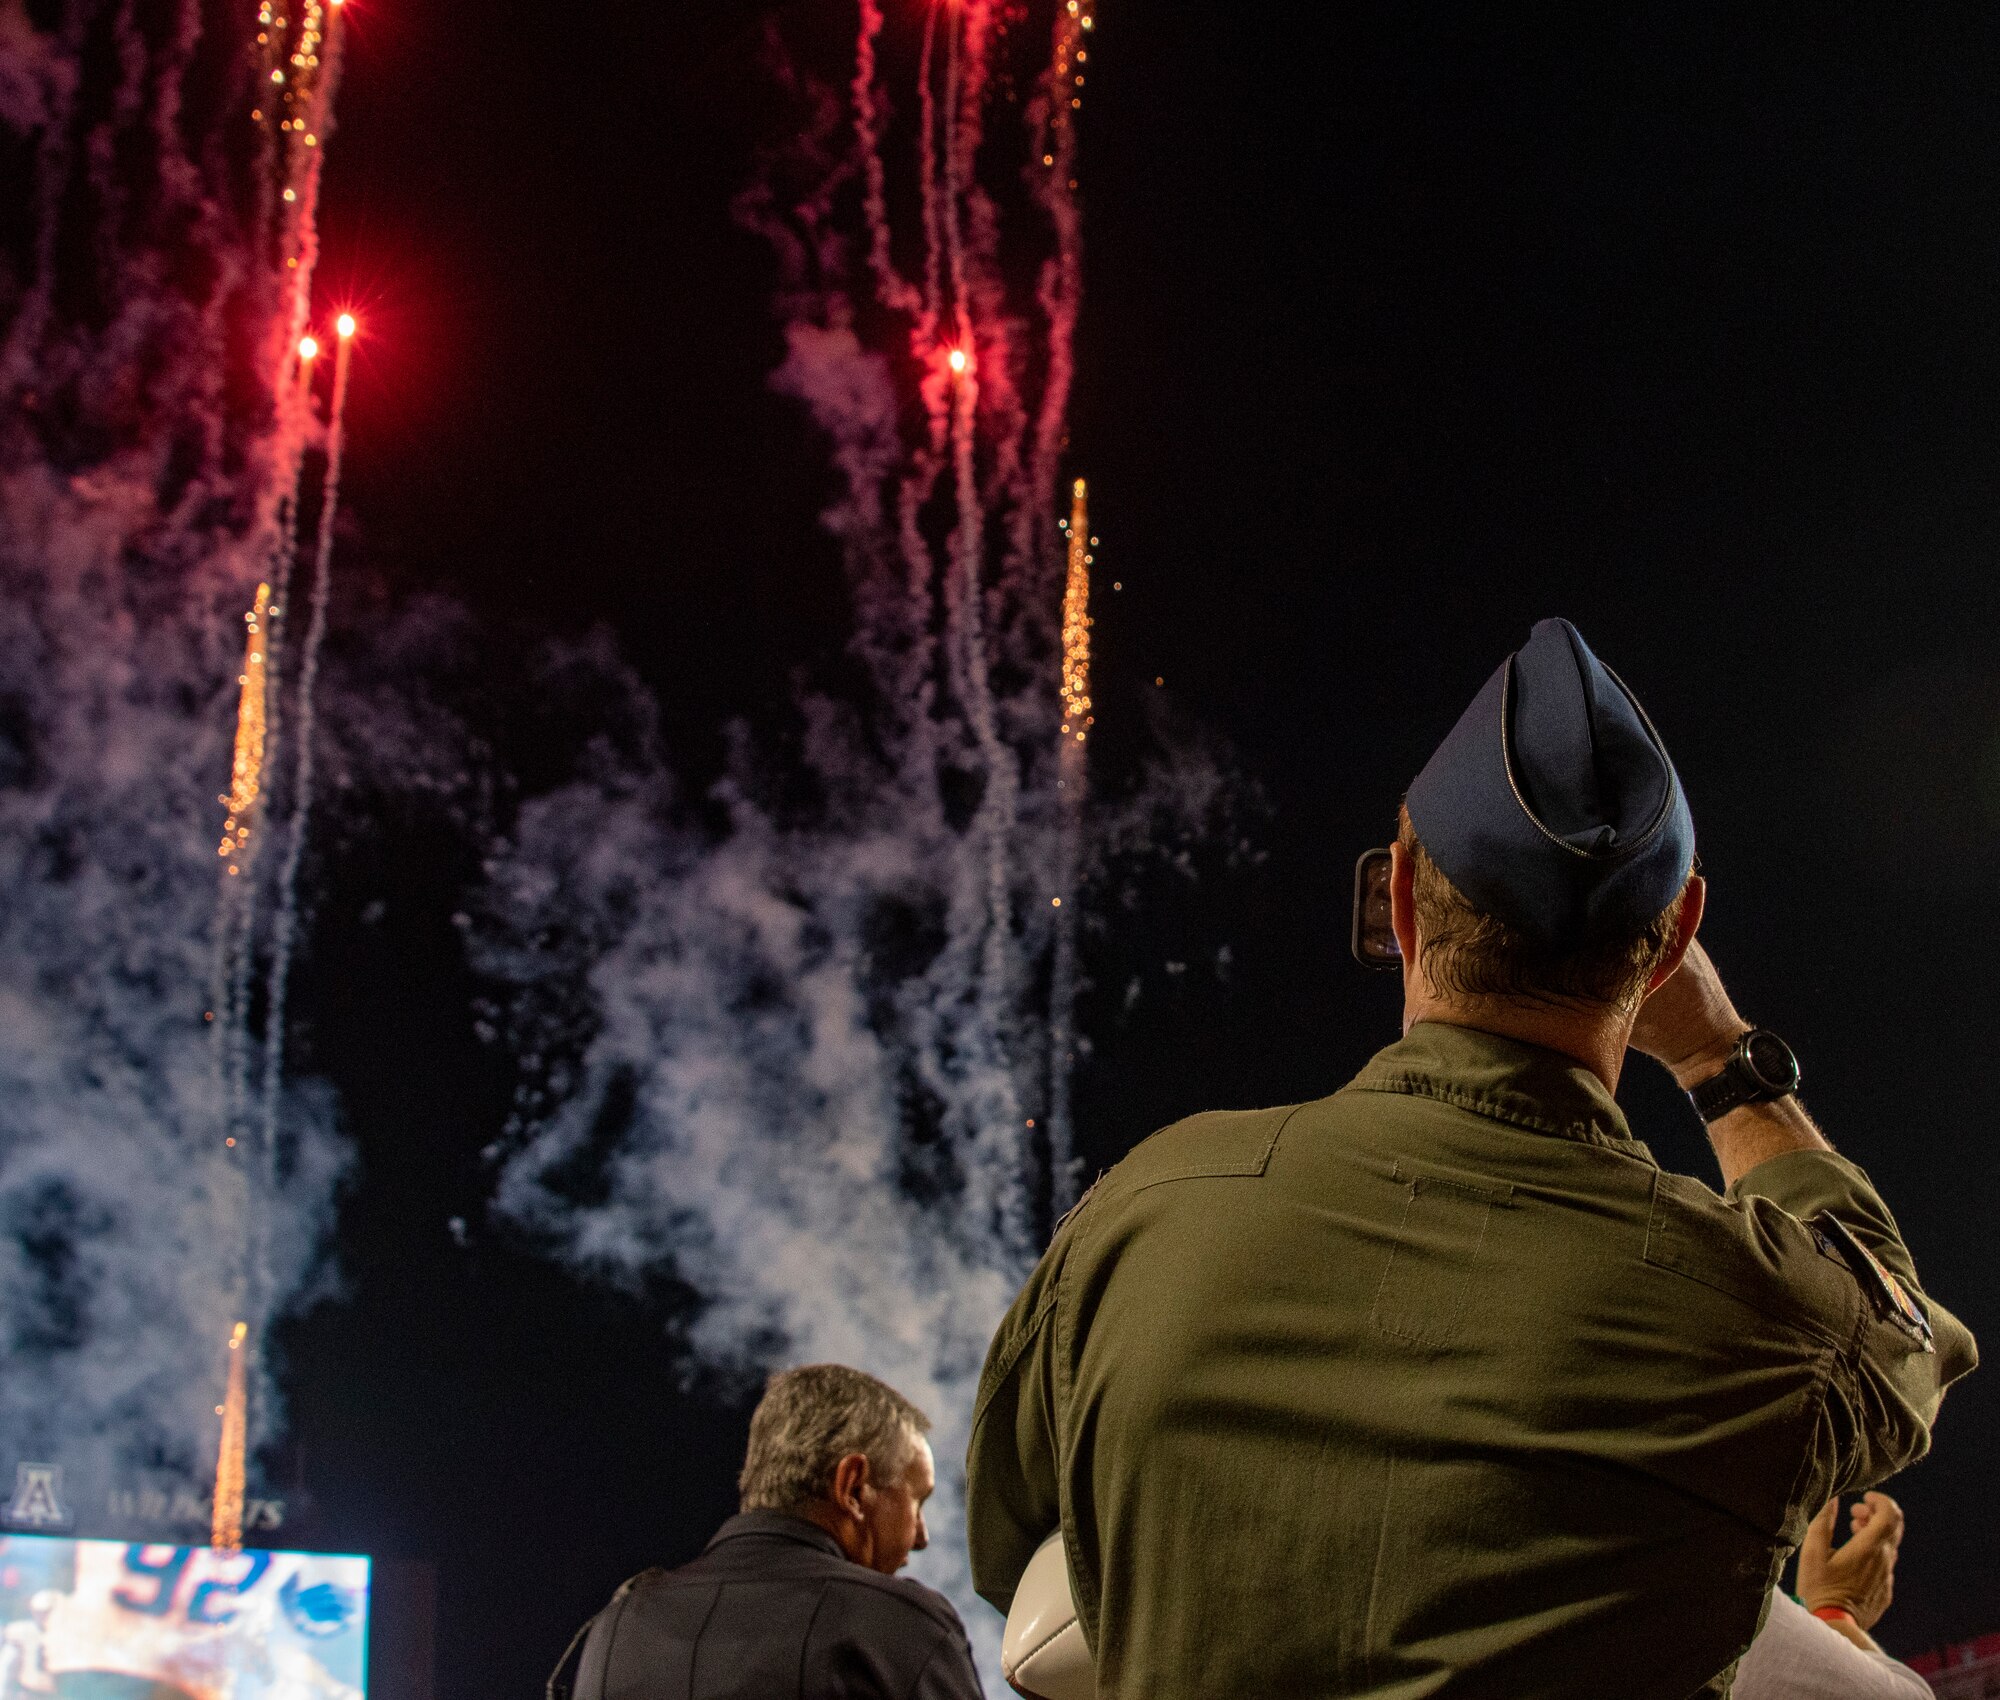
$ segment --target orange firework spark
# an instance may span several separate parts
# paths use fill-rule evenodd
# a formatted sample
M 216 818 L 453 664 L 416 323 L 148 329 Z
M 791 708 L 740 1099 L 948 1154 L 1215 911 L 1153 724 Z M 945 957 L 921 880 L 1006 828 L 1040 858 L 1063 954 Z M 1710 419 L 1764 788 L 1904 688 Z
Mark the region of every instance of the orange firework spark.
M 1090 630 L 1093 622 L 1088 614 L 1090 546 L 1086 482 L 1081 477 L 1074 481 L 1069 525 L 1067 574 L 1062 615 L 1062 672 L 1063 734 L 1082 744 L 1093 719 L 1089 694 Z
M 252 610 L 246 614 L 247 637 L 243 671 L 239 678 L 240 693 L 231 790 L 218 799 L 228 810 L 217 855 L 230 862 L 229 875 L 239 874 L 241 854 L 250 840 L 253 816 L 262 786 L 266 733 L 266 662 L 267 628 L 272 614 L 269 584 L 259 583 Z
M 325 0 L 304 0 L 296 7 L 298 30 L 286 53 L 289 20 L 275 15 L 277 10 L 293 10 L 266 2 L 258 7 L 259 41 L 267 50 L 271 84 L 280 91 L 275 104 L 290 111 L 281 113 L 281 131 L 295 135 L 301 146 L 316 147 L 319 141 L 310 121 L 329 27 Z
M 1061 617 L 1061 730 L 1056 766 L 1060 802 L 1057 847 L 1054 946 L 1048 1124 L 1047 1133 L 1053 1196 L 1073 1198 L 1077 1180 L 1071 1128 L 1072 1114 L 1070 1071 L 1075 1061 L 1074 1008 L 1079 974 L 1075 906 L 1063 902 L 1079 890 L 1086 774 L 1086 736 L 1091 725 L 1089 580 L 1095 540 L 1090 536 L 1086 481 L 1077 477 L 1071 485 L 1071 507 L 1067 527 L 1067 569 Z
M 225 1403 L 217 1408 L 222 1421 L 212 1519 L 211 1545 L 223 1551 L 241 1550 L 244 1506 L 247 1423 L 246 1322 L 236 1322 L 230 1338 Z

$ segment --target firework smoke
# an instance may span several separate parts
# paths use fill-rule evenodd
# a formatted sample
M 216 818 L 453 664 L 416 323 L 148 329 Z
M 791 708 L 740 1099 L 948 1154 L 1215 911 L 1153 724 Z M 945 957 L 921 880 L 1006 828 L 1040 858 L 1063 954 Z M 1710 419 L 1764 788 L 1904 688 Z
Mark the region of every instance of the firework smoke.
M 799 699 L 799 764 L 774 776 L 742 736 L 724 782 L 702 797 L 677 786 L 637 685 L 601 650 L 548 657 L 616 706 L 624 735 L 598 741 L 570 782 L 523 802 L 490 857 L 471 947 L 522 1069 L 516 1116 L 495 1148 L 497 1208 L 578 1265 L 635 1284 L 670 1275 L 698 1297 L 684 1324 L 690 1362 L 748 1380 L 778 1362 L 831 1357 L 874 1369 L 937 1419 L 942 1502 L 919 1573 L 954 1592 L 989 1656 L 998 1630 L 966 1589 L 957 1505 L 964 1428 L 989 1331 L 1074 1184 L 1068 1105 L 1082 888 L 1105 850 L 1181 843 L 1213 822 L 1228 787 L 1198 750 L 1160 768 L 1115 812 L 1091 803 L 1075 716 L 1089 717 L 1082 515 L 1061 475 L 1082 264 L 1075 133 L 1091 13 L 964 0 L 897 27 L 863 0 L 851 80 L 744 211 L 782 258 L 786 357 L 773 382 L 809 410 L 841 476 L 827 519 L 851 585 L 861 690 Z M 74 0 L 48 33 L 0 0 L 0 124 L 38 159 L 26 235 L 0 261 L 0 1051 L 0 1288 L 15 1374 L 0 1381 L 0 1430 L 21 1455 L 164 1464 L 192 1476 L 219 1455 L 227 1492 L 277 1418 L 257 1347 L 312 1265 L 344 1157 L 324 1090 L 285 1078 L 287 992 L 317 762 L 314 727 L 339 493 L 349 350 L 342 336 L 322 424 L 306 359 L 318 192 L 340 51 L 334 10 L 306 1 L 222 31 L 196 0 L 157 0 L 159 28 L 123 35 L 134 8 Z M 246 1316 L 245 1386 L 217 1450 L 217 1351 Z M 308 582 L 294 584 L 299 521 L 322 468 Z M 394 673 L 408 632 L 376 630 L 362 664 Z M 253 795 L 231 733 L 261 725 Z M 264 644 L 253 703 L 244 612 Z M 225 786 L 234 856 L 213 855 Z
M 286 1156 L 274 1179 L 259 1161 L 246 1081 L 257 1035 L 246 989 L 271 871 L 258 858 L 273 806 L 299 806 L 284 754 L 282 631 L 299 469 L 314 433 L 297 350 L 317 247 L 312 224 L 338 54 L 327 12 L 312 2 L 282 29 L 247 3 L 233 28 L 193 0 L 113 7 L 74 0 L 43 30 L 19 6 L 0 7 L 0 146 L 35 161 L 35 179 L 0 258 L 0 1030 L 0 1304 L 10 1374 L 0 1381 L 0 1433 L 15 1456 L 63 1459 L 80 1498 L 134 1466 L 199 1477 L 216 1457 L 221 1348 L 247 1313 L 245 1405 L 274 1412 L 256 1355 L 265 1323 L 312 1266 L 343 1157 L 324 1094 L 307 1084 L 285 1094 Z M 230 826 L 216 857 L 217 789 L 227 789 Z M 253 1263 L 265 1276 L 246 1308 Z

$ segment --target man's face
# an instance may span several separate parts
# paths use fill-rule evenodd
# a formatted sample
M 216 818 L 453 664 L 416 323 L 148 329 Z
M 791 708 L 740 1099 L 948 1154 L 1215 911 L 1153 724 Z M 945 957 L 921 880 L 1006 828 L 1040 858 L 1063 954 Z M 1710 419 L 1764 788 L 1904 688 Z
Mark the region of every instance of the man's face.
M 917 1436 L 912 1459 L 899 1477 L 879 1483 L 863 1501 L 863 1514 L 869 1538 L 867 1545 L 869 1567 L 885 1575 L 893 1575 L 906 1563 L 911 1552 L 925 1549 L 929 1540 L 922 1507 L 935 1489 L 934 1457 L 928 1442 Z

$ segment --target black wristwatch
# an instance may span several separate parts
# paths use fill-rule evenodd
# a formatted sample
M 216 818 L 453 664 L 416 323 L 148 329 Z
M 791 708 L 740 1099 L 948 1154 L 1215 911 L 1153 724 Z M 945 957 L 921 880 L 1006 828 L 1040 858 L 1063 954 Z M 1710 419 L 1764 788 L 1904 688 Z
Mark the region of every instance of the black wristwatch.
M 1754 1027 L 1742 1035 L 1733 1054 L 1721 1071 L 1689 1090 L 1689 1096 L 1706 1124 L 1743 1105 L 1772 1101 L 1796 1092 L 1800 1079 L 1800 1066 L 1790 1046 L 1773 1031 Z

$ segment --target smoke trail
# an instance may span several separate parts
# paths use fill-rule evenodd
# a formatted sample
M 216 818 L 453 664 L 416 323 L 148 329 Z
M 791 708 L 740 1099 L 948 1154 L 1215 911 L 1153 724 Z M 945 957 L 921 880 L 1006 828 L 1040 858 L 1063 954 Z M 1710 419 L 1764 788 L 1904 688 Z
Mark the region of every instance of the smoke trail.
M 292 1156 L 278 1185 L 256 1185 L 219 1066 L 233 1012 L 212 995 L 233 918 L 218 909 L 215 795 L 230 776 L 247 608 L 276 560 L 302 414 L 281 347 L 312 266 L 311 214 L 335 53 L 291 24 L 259 48 L 253 3 L 225 25 L 194 0 L 116 6 L 72 0 L 46 29 L 16 6 L 0 10 L 0 122 L 10 154 L 34 147 L 34 183 L 10 183 L 0 274 L 11 280 L 0 337 L 0 913 L 0 1326 L 11 1373 L 0 1380 L 0 1436 L 15 1455 L 64 1461 L 80 1505 L 136 1467 L 197 1479 L 215 1459 L 220 1366 L 240 1301 L 246 1212 L 256 1215 L 271 1274 L 262 1320 L 313 1266 L 343 1155 L 323 1090 L 295 1088 Z M 252 77 L 281 46 L 308 100 L 282 109 Z M 263 793 L 250 812 L 270 807 L 278 651 L 267 643 Z
M 298 879 L 312 812 L 315 765 L 316 690 L 330 604 L 333 550 L 345 440 L 345 416 L 352 351 L 352 319 L 341 319 L 326 434 L 326 457 L 316 537 L 310 611 L 298 668 L 291 787 L 291 810 L 276 887 L 264 1019 L 261 1137 L 264 1188 L 274 1194 L 283 1183 L 280 1114 L 283 1104 L 287 995 L 297 923 Z M 267 1304 L 275 1284 L 267 1247 L 260 1240 L 255 1254 L 260 1301 Z

